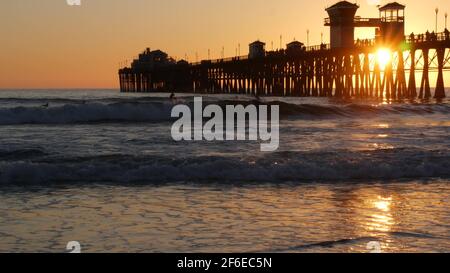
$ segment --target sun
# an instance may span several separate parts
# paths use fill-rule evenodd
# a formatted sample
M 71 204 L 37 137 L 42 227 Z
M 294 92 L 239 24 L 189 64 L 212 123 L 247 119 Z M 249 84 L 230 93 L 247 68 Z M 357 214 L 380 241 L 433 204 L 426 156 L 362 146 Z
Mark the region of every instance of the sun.
M 391 59 L 391 55 L 392 55 L 390 50 L 385 48 L 382 48 L 377 51 L 377 57 L 378 63 L 379 63 L 381 68 L 383 69 L 390 63 Z

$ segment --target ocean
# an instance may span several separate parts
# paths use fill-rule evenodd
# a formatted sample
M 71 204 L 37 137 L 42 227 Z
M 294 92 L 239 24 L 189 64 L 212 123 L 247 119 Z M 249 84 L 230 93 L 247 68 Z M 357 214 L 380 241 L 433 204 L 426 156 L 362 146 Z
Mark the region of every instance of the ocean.
M 0 95 L 0 226 L 0 252 L 65 252 L 68 241 L 79 241 L 83 252 L 369 252 L 368 242 L 379 242 L 382 252 L 450 252 L 450 98 L 443 101 L 392 103 L 358 100 L 348 101 L 326 98 L 261 98 L 266 103 L 280 105 L 280 148 L 274 152 L 260 152 L 260 143 L 251 141 L 175 142 L 171 135 L 172 119 L 170 115 L 173 104 L 166 94 L 124 94 L 114 90 L 1 90 Z M 226 95 L 203 95 L 204 104 L 249 104 L 255 99 L 246 96 Z M 177 94 L 178 101 L 192 106 L 194 94 Z

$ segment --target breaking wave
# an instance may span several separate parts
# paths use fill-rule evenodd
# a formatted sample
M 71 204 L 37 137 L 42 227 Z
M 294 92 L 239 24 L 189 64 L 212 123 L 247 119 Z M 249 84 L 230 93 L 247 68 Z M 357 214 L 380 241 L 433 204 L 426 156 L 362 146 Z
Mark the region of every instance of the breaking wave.
M 117 102 L 112 102 L 100 101 L 92 103 L 86 103 L 83 101 L 62 101 L 69 104 L 42 106 L 21 106 L 10 108 L 0 108 L 0 125 L 41 124 L 63 124 L 86 123 L 115 122 L 163 122 L 172 120 L 170 116 L 171 110 L 174 105 L 166 100 L 151 98 L 153 99 L 128 100 Z M 272 102 L 268 105 L 279 105 L 281 118 L 303 118 L 307 119 L 318 118 L 343 118 L 366 117 L 386 115 L 408 114 L 413 115 L 438 114 L 450 114 L 450 104 L 407 104 L 385 105 L 370 105 L 353 103 L 332 105 L 294 104 L 282 102 Z M 215 103 L 219 104 L 224 110 L 226 105 L 235 105 L 240 104 L 246 106 L 250 104 L 260 104 L 259 102 L 253 101 L 220 101 Z M 190 101 L 188 104 L 193 110 L 193 105 Z M 205 105 L 212 102 L 206 102 Z
M 180 158 L 174 159 L 169 157 L 141 156 L 116 154 L 102 156 L 84 157 L 60 157 L 44 156 L 37 159 L 24 160 L 19 159 L 0 162 L 0 182 L 5 183 L 17 183 L 21 184 L 34 183 L 69 182 L 73 183 L 82 182 L 142 183 L 189 182 L 200 183 L 204 182 L 235 183 L 267 182 L 271 183 L 284 182 L 375 180 L 381 180 L 433 178 L 450 178 L 450 157 L 447 151 L 435 151 L 400 149 L 359 152 L 342 151 L 332 152 L 281 152 L 267 155 L 263 158 L 245 158 L 212 156 Z
M 380 236 L 376 237 L 360 237 L 340 239 L 334 240 L 317 242 L 308 244 L 300 245 L 283 249 L 274 249 L 263 251 L 264 252 L 279 253 L 291 251 L 308 251 L 314 249 L 322 249 L 327 248 L 331 249 L 343 245 L 349 245 L 362 244 L 360 243 L 366 244 L 372 241 L 378 242 L 382 242 L 383 238 Z M 415 239 L 427 238 L 428 239 L 439 239 L 446 240 L 446 237 L 439 237 L 429 234 L 425 233 L 403 232 L 391 232 L 382 232 L 382 235 L 393 237 L 403 237 Z
M 142 103 L 123 103 L 103 104 L 99 103 L 83 104 L 70 104 L 53 107 L 26 107 L 4 108 L 0 109 L 0 125 L 37 124 L 63 124 L 86 123 L 113 122 L 153 122 L 166 121 L 170 120 L 171 105 L 162 103 L 154 102 L 150 104 Z

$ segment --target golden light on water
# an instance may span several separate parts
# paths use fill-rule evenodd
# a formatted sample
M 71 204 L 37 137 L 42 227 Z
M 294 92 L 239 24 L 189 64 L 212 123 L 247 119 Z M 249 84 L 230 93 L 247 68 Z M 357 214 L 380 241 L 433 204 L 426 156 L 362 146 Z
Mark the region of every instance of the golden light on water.
M 377 211 L 371 215 L 371 220 L 368 224 L 369 228 L 374 232 L 386 232 L 390 231 L 393 224 L 394 224 L 394 220 L 391 211 L 392 201 L 392 197 L 386 198 L 379 196 L 374 200 L 372 202 L 373 208 Z
M 379 199 L 375 201 L 374 202 L 374 207 L 385 212 L 388 212 L 390 209 L 391 204 L 392 200 L 392 198 L 383 198 L 379 197 Z
M 384 70 L 386 67 L 391 61 L 392 57 L 391 57 L 392 55 L 390 50 L 386 48 L 380 48 L 377 52 L 377 60 L 380 66 L 380 68 Z
M 385 123 L 379 123 L 381 124 L 376 124 L 376 127 L 384 129 L 389 129 L 390 127 L 390 125 Z

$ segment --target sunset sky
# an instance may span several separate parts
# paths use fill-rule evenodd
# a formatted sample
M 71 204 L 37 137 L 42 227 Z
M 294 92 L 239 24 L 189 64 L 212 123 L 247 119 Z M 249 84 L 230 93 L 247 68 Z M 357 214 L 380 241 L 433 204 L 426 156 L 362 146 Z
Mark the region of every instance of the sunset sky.
M 275 49 L 279 47 L 281 34 L 283 38 L 283 45 L 295 38 L 306 43 L 306 30 L 310 29 L 310 45 L 319 44 L 323 31 L 325 40 L 328 44 L 329 31 L 323 24 L 323 20 L 327 15 L 324 8 L 338 1 L 322 0 L 125 0 L 83 0 L 80 7 L 67 6 L 66 0 L 2 0 L 0 11 L 1 44 L 0 59 L 0 88 L 118 88 L 117 71 L 120 63 L 135 56 L 147 47 L 164 50 L 173 57 L 182 58 L 187 55 L 190 61 L 196 61 L 196 51 L 200 59 L 207 58 L 208 47 L 213 58 L 220 58 L 222 46 L 225 46 L 225 56 L 234 56 L 238 43 L 241 43 L 241 55 L 248 53 L 248 43 L 258 39 L 266 42 L 269 50 L 273 40 Z M 417 33 L 434 30 L 435 24 L 435 8 L 440 6 L 439 31 L 444 29 L 444 13 L 450 10 L 450 0 L 402 0 L 406 7 L 406 33 Z M 391 1 L 361 0 L 357 2 L 361 7 L 357 14 L 363 17 L 378 17 L 377 4 L 384 4 Z M 358 31 L 359 38 L 368 38 L 373 36 L 373 30 Z

